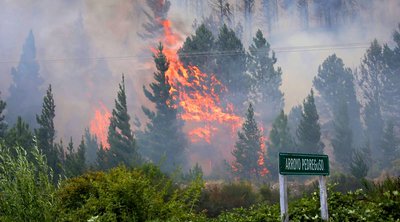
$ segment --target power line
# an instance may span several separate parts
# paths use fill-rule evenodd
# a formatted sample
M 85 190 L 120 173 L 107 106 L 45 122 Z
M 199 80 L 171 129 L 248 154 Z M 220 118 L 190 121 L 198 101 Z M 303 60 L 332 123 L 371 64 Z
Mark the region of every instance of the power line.
M 276 54 L 283 53 L 287 53 L 310 52 L 315 51 L 338 50 L 365 49 L 369 47 L 371 43 L 347 43 L 343 44 L 323 45 L 296 46 L 280 47 L 273 48 L 269 48 Z M 37 59 L 38 62 L 45 63 L 76 61 L 89 60 L 99 61 L 106 60 L 130 60 L 135 58 L 139 58 L 143 59 L 152 58 L 150 55 L 146 56 L 142 55 L 127 55 L 125 56 L 117 56 L 95 57 L 85 57 L 65 58 L 61 58 Z M 207 51 L 199 52 L 183 53 L 179 53 L 179 56 L 188 58 L 189 57 L 214 56 L 231 56 L 243 54 L 247 52 L 244 50 L 227 50 L 223 51 Z M 0 64 L 13 63 L 18 63 L 18 60 L 4 60 L 0 62 Z M 264 49 L 253 51 L 262 53 L 267 51 Z

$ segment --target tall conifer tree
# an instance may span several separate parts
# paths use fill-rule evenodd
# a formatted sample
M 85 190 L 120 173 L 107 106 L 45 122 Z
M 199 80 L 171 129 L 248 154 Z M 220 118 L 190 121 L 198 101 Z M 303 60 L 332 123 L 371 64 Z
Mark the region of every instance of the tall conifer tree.
M 299 150 L 300 152 L 317 153 L 322 153 L 323 151 L 324 145 L 321 141 L 321 136 L 319 120 L 319 116 L 315 104 L 314 93 L 312 89 L 310 93 L 306 98 L 303 103 L 303 110 L 301 119 L 299 125 L 297 129 L 297 134 Z
M 28 153 L 30 161 L 31 160 L 33 160 L 33 156 L 31 155 L 34 144 L 33 138 L 34 136 L 32 132 L 27 123 L 23 121 L 21 117 L 17 117 L 17 123 L 12 127 L 8 130 L 5 136 L 5 140 L 8 147 L 14 147 L 19 146 L 24 149 Z
M 241 110 L 245 110 L 244 103 L 247 99 L 248 94 L 249 90 L 249 77 L 246 72 L 246 57 L 245 50 L 241 41 L 236 35 L 232 29 L 229 29 L 225 24 L 221 29 L 215 44 L 215 49 L 220 52 L 220 55 L 216 56 L 216 62 L 217 68 L 216 73 L 215 71 L 216 76 L 227 89 L 228 92 L 226 96 L 229 96 L 235 107 Z
M 272 178 L 276 179 L 278 175 L 278 156 L 279 152 L 285 152 L 294 151 L 294 144 L 289 128 L 287 114 L 286 116 L 283 110 L 275 120 L 272 126 L 270 133 L 270 139 L 268 143 L 267 150 L 269 159 L 268 163 L 269 169 L 271 173 Z
M 154 56 L 154 60 L 157 70 L 154 74 L 154 82 L 149 85 L 151 92 L 143 85 L 144 94 L 155 106 L 155 112 L 145 107 L 142 107 L 144 113 L 150 120 L 143 135 L 141 144 L 143 147 L 143 152 L 145 156 L 157 164 L 162 163 L 162 167 L 165 171 L 170 172 L 176 169 L 177 167 L 186 165 L 185 159 L 185 152 L 187 145 L 187 140 L 182 128 L 183 128 L 183 122 L 178 117 L 178 111 L 176 106 L 176 102 L 173 97 L 170 90 L 171 86 L 168 81 L 166 73 L 169 67 L 169 63 L 163 51 L 163 47 L 160 43 L 157 52 Z
M 261 131 L 257 125 L 257 123 L 254 117 L 254 110 L 252 104 L 250 104 L 247 111 L 246 115 L 246 119 L 242 126 L 242 130 L 238 132 L 238 139 L 236 142 L 234 150 L 231 152 L 234 158 L 233 167 L 233 173 L 237 176 L 242 179 L 259 179 L 260 175 L 266 170 L 264 161 L 263 164 L 260 164 L 260 155 L 264 155 L 262 152 L 261 148 L 264 144 L 263 143 Z
M 350 165 L 351 159 L 351 153 L 353 153 L 353 134 L 351 129 L 349 123 L 350 122 L 348 113 L 347 104 L 344 100 L 341 106 L 334 114 L 334 122 L 333 120 L 334 128 L 334 136 L 331 142 L 335 156 L 335 159 L 346 171 Z
M 273 66 L 276 64 L 277 60 L 274 52 L 271 53 L 270 45 L 264 37 L 262 32 L 258 30 L 252 44 L 249 48 L 249 52 L 247 58 L 247 69 L 250 75 L 250 98 L 255 105 L 260 110 L 265 110 L 262 119 L 264 125 L 270 125 L 272 122 L 283 108 L 284 102 L 283 94 L 280 89 L 279 89 L 282 83 L 282 72 L 280 67 L 276 68 Z
M 182 47 L 178 52 L 180 60 L 185 65 L 194 65 L 198 67 L 202 72 L 209 73 L 213 73 L 215 69 L 215 57 L 211 54 L 214 49 L 214 38 L 212 32 L 206 28 L 205 24 L 201 24 L 196 30 L 195 34 L 190 37 L 187 37 Z
M 82 138 L 81 142 L 76 151 L 74 149 L 73 143 L 71 138 L 70 142 L 67 148 L 68 152 L 66 155 L 65 166 L 65 172 L 67 177 L 74 177 L 83 174 L 86 169 L 85 158 L 85 150 L 86 148 L 83 137 Z
M 114 167 L 121 164 L 128 166 L 136 165 L 140 163 L 140 158 L 137 149 L 136 143 L 131 130 L 130 123 L 130 117 L 128 113 L 125 88 L 124 75 L 122 75 L 122 81 L 119 85 L 119 89 L 115 103 L 115 107 L 112 112 L 112 116 L 110 119 L 110 123 L 108 133 L 108 141 L 110 148 L 107 153 L 108 167 Z
M 85 153 L 85 159 L 87 164 L 90 165 L 94 165 L 96 161 L 97 157 L 97 153 L 99 148 L 99 145 L 97 141 L 97 137 L 96 136 L 91 134 L 88 128 L 87 129 L 86 127 L 84 136 L 85 140 L 85 148 L 86 146 Z
M 343 61 L 334 54 L 326 59 L 319 67 L 317 76 L 313 79 L 313 86 L 317 89 L 323 100 L 328 106 L 328 112 L 333 114 L 328 116 L 332 119 L 338 116 L 335 112 L 339 112 L 343 107 L 343 103 L 346 103 L 346 110 L 348 117 L 344 117 L 349 121 L 349 126 L 353 134 L 355 144 L 360 145 L 362 140 L 362 130 L 360 118 L 360 105 L 357 99 L 354 84 L 354 77 L 351 69 L 345 67 Z
M 62 169 L 60 156 L 60 152 L 54 144 L 55 136 L 54 120 L 55 116 L 55 105 L 51 85 L 49 85 L 48 89 L 44 98 L 43 97 L 43 102 L 41 115 L 37 115 L 36 117 L 39 128 L 34 130 L 37 138 L 38 147 L 46 157 L 48 165 L 53 169 L 55 174 L 58 175 L 62 174 Z M 57 180 L 59 177 L 53 177 Z
M 34 37 L 31 30 L 23 46 L 23 49 L 19 64 L 16 68 L 12 68 L 11 73 L 14 80 L 9 89 L 10 95 L 7 101 L 7 114 L 6 118 L 8 123 L 12 124 L 16 123 L 18 116 L 21 116 L 23 120 L 27 122 L 32 127 L 37 128 L 36 115 L 40 113 L 43 94 L 39 88 L 44 82 L 39 73 L 39 65 L 36 59 L 36 50 Z

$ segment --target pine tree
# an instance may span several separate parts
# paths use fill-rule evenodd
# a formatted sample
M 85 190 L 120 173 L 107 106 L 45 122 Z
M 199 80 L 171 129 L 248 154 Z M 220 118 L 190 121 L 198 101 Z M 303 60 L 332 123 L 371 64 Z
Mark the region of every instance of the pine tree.
M 260 175 L 264 174 L 266 169 L 264 161 L 261 165 L 260 162 L 260 156 L 264 159 L 264 152 L 263 154 L 261 148 L 264 144 L 263 143 L 261 131 L 258 127 L 256 121 L 254 117 L 254 112 L 253 107 L 250 103 L 246 115 L 246 119 L 242 126 L 242 130 L 238 132 L 238 139 L 236 142 L 234 150 L 232 152 L 233 158 L 234 156 L 234 161 L 232 165 L 233 169 L 233 173 L 241 179 L 259 179 Z
M 270 45 L 265 39 L 262 32 L 258 30 L 254 39 L 253 37 L 253 43 L 249 48 L 249 52 L 247 62 L 247 69 L 250 75 L 251 80 L 250 93 L 250 99 L 259 110 L 265 110 L 262 119 L 264 125 L 269 125 L 279 114 L 280 110 L 283 109 L 284 103 L 283 93 L 279 89 L 282 83 L 282 72 L 280 67 L 276 68 L 273 66 L 276 64 L 277 60 L 273 51 L 271 55 Z
M 7 123 L 5 122 L 5 118 L 4 113 L 3 113 L 6 107 L 6 102 L 4 102 L 0 97 L 0 139 L 4 138 L 6 133 L 7 127 Z M 1 96 L 1 91 L 0 94 Z
M 96 136 L 91 134 L 88 128 L 87 129 L 86 127 L 84 136 L 85 140 L 85 148 L 86 146 L 85 153 L 85 159 L 87 164 L 90 165 L 94 165 L 96 161 L 97 157 L 97 154 L 99 147 Z
M 67 178 L 72 178 L 70 177 L 76 176 L 73 168 L 75 167 L 75 162 L 74 164 L 75 159 L 73 142 L 71 137 L 67 147 L 67 152 L 65 158 L 65 174 Z
M 279 152 L 289 152 L 294 151 L 294 143 L 290 131 L 288 123 L 288 118 L 285 114 L 283 110 L 275 120 L 272 126 L 270 133 L 270 139 L 267 146 L 268 148 L 269 165 L 269 169 L 271 173 L 272 178 L 276 179 L 279 173 L 278 168 L 279 163 L 278 162 L 278 156 Z
M 109 155 L 107 155 L 107 152 L 103 146 L 101 142 L 100 145 L 96 155 L 96 163 L 95 168 L 98 170 L 103 170 L 103 171 L 110 168 L 108 159 L 109 157 Z
M 19 64 L 16 68 L 12 68 L 11 73 L 14 80 L 9 89 L 10 95 L 7 101 L 7 113 L 6 120 L 11 125 L 17 122 L 17 117 L 21 116 L 31 127 L 36 128 L 37 124 L 35 120 L 36 114 L 40 113 L 43 94 L 39 88 L 44 82 L 39 73 L 39 65 L 36 59 L 36 51 L 33 33 L 31 30 L 25 42 Z
M 175 101 L 170 91 L 171 87 L 166 76 L 166 72 L 169 67 L 169 63 L 163 52 L 163 46 L 160 44 L 156 55 L 154 55 L 154 61 L 158 70 L 154 74 L 154 82 L 149 85 L 151 92 L 143 85 L 144 94 L 155 106 L 155 112 L 145 107 L 142 107 L 143 112 L 149 119 L 146 129 L 141 140 L 141 147 L 143 147 L 143 154 L 152 161 L 157 164 L 163 163 L 162 168 L 167 172 L 171 172 L 180 166 L 185 166 L 185 152 L 187 145 L 187 140 L 182 128 L 183 128 L 183 123 L 178 117 L 177 107 L 175 105 L 177 101 Z
M 72 136 L 69 143 L 69 144 L 67 148 L 68 152 L 66 155 L 65 166 L 66 176 L 70 178 L 71 177 L 79 176 L 79 175 L 83 174 L 86 169 L 85 158 L 85 145 L 83 137 L 82 138 L 81 142 L 77 150 L 78 151 L 74 151 L 74 145 L 73 147 Z
M 394 125 L 393 121 L 388 121 L 385 129 L 383 135 L 381 147 L 382 148 L 383 156 L 382 163 L 383 167 L 390 167 L 392 162 L 393 161 L 399 156 L 395 153 L 399 147 L 399 140 L 396 136 Z
M 349 125 L 349 117 L 347 109 L 347 105 L 344 101 L 339 110 L 335 112 L 334 125 L 334 137 L 331 142 L 335 156 L 335 160 L 346 170 L 347 170 L 351 161 L 351 155 L 348 155 L 353 152 L 353 142 L 352 131 Z
M 317 89 L 323 100 L 328 106 L 328 113 L 333 113 L 327 117 L 333 119 L 338 111 L 342 109 L 343 103 L 346 103 L 347 108 L 349 125 L 354 137 L 354 141 L 356 145 L 360 145 L 362 138 L 362 128 L 360 118 L 360 105 L 357 100 L 354 83 L 354 77 L 351 69 L 345 67 L 343 61 L 334 54 L 326 59 L 319 67 L 317 76 L 313 79 L 313 86 Z
M 110 119 L 110 123 L 108 133 L 108 141 L 110 148 L 107 153 L 109 163 L 108 163 L 110 167 L 114 167 L 120 164 L 123 164 L 127 166 L 131 166 L 136 165 L 140 163 L 140 159 L 139 155 L 137 151 L 136 143 L 129 123 L 130 119 L 127 109 L 126 95 L 125 88 L 124 75 L 122 75 L 122 81 L 119 85 L 119 89 L 115 103 L 115 107 L 112 112 L 112 116 Z
M 222 54 L 216 57 L 216 61 L 217 69 L 215 73 L 216 76 L 227 89 L 228 93 L 225 97 L 228 97 L 233 100 L 233 105 L 240 110 L 244 109 L 244 103 L 247 99 L 248 94 L 249 90 L 249 77 L 246 73 L 246 56 L 244 48 L 242 43 L 240 39 L 238 39 L 233 30 L 228 28 L 226 25 L 223 25 L 218 36 L 215 46 L 216 50 Z M 227 57 L 226 53 L 231 53 Z
M 190 37 L 187 37 L 182 47 L 178 52 L 179 57 L 185 66 L 192 65 L 197 66 L 202 72 L 207 73 L 213 73 L 215 69 L 215 57 L 211 53 L 214 47 L 214 38 L 212 32 L 206 28 L 205 24 L 201 24 L 196 30 L 195 34 Z
M 295 105 L 297 106 L 293 106 L 290 111 L 288 117 L 288 124 L 293 141 L 296 145 L 297 130 L 301 120 L 303 111 L 302 106 L 303 105 Z M 295 149 L 294 151 L 296 151 Z
M 13 127 L 9 129 L 5 136 L 5 142 L 8 148 L 9 147 L 14 147 L 18 146 L 25 150 L 28 154 L 29 156 L 29 160 L 33 160 L 33 156 L 29 154 L 32 153 L 32 149 L 34 146 L 33 134 L 27 123 L 23 121 L 21 117 L 17 117 L 17 122 Z
M 310 93 L 306 98 L 303 103 L 303 111 L 301 119 L 299 125 L 297 129 L 297 139 L 300 152 L 317 153 L 323 153 L 324 144 L 320 141 L 321 136 L 319 120 L 319 116 L 316 108 L 314 98 L 314 93 L 312 89 Z
M 387 68 L 383 51 L 383 47 L 379 44 L 377 40 L 374 40 L 364 56 L 358 75 L 358 83 L 361 89 L 366 104 L 364 108 L 364 120 L 366 128 L 365 131 L 365 137 L 369 139 L 372 153 L 375 156 L 381 156 L 381 152 L 379 148 L 381 144 L 381 140 L 383 132 L 384 122 L 383 120 L 385 115 L 383 109 L 386 97 L 385 99 L 382 92 L 385 87 L 382 83 L 383 83 L 382 79 L 386 78 Z
M 44 98 L 43 101 L 42 111 L 40 117 L 38 114 L 36 117 L 39 128 L 34 130 L 36 135 L 38 147 L 45 156 L 48 164 L 53 170 L 56 175 L 60 175 L 62 172 L 60 155 L 60 151 L 54 146 L 55 134 L 54 122 L 55 114 L 55 105 L 53 97 L 51 85 L 49 85 L 48 89 Z M 56 181 L 59 177 L 55 177 Z
M 370 155 L 370 154 L 367 149 L 361 149 L 363 150 L 357 149 L 355 150 L 353 150 L 353 152 L 351 154 L 350 171 L 353 176 L 360 179 L 366 177 L 368 173 L 369 169 L 370 161 L 368 161 L 368 155 Z

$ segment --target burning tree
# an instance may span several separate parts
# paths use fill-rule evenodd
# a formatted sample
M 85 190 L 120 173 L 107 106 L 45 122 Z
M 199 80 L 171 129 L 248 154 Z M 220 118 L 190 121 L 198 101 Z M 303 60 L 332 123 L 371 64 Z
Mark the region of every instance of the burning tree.
M 242 126 L 242 131 L 238 131 L 238 140 L 235 145 L 235 148 L 232 153 L 234 157 L 234 162 L 232 166 L 233 173 L 241 179 L 255 179 L 259 180 L 261 176 L 265 176 L 268 172 L 264 159 L 265 151 L 265 143 L 264 138 L 262 134 L 262 130 L 258 129 L 257 123 L 254 117 L 254 113 L 253 106 L 250 104 L 248 108 L 246 116 L 246 120 Z
M 154 61 L 158 70 L 154 74 L 154 82 L 149 85 L 151 92 L 143 85 L 144 94 L 151 102 L 155 104 L 155 112 L 145 107 L 142 107 L 143 111 L 150 121 L 147 125 L 144 133 L 143 134 L 143 153 L 151 160 L 156 163 L 164 162 L 163 167 L 167 172 L 173 171 L 176 167 L 184 165 L 184 152 L 187 146 L 187 141 L 184 133 L 183 132 L 183 121 L 178 118 L 178 109 L 174 95 L 174 91 L 170 83 L 166 73 L 169 68 L 169 62 L 166 56 L 163 52 L 163 46 L 160 44 L 154 57 Z

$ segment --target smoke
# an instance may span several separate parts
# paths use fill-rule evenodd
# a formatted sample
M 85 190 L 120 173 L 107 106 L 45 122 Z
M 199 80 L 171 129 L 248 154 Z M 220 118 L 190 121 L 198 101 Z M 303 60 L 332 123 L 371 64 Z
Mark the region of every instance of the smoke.
M 35 36 L 40 73 L 45 80 L 44 90 L 49 83 L 53 85 L 56 106 L 56 127 L 59 139 L 73 136 L 77 143 L 94 114 L 94 109 L 102 103 L 111 110 L 121 76 L 124 72 L 126 79 L 129 112 L 132 117 L 135 115 L 144 120 L 140 105 L 151 106 L 143 95 L 142 87 L 151 81 L 154 68 L 150 49 L 155 42 L 144 41 L 137 33 L 143 32 L 142 24 L 147 22 L 143 11 L 148 9 L 144 0 L 87 0 L 40 1 L 28 0 L 0 0 L 0 65 L 1 78 L 0 87 L 2 98 L 6 99 L 9 95 L 8 89 L 12 81 L 10 70 L 18 64 L 24 40 L 32 28 Z M 354 69 L 358 66 L 369 42 L 376 38 L 381 42 L 391 43 L 392 31 L 400 21 L 397 17 L 400 13 L 400 2 L 396 0 L 384 0 L 382 1 L 358 1 L 356 17 L 351 21 L 341 21 L 334 27 L 322 26 L 316 16 L 315 8 L 309 7 L 310 14 L 309 29 L 304 29 L 299 22 L 296 4 L 289 5 L 279 4 L 277 25 L 270 32 L 262 19 L 261 3 L 257 1 L 254 12 L 253 30 L 252 37 L 259 28 L 266 33 L 283 72 L 283 83 L 281 88 L 285 95 L 285 110 L 289 111 L 291 107 L 302 102 L 312 86 L 312 79 L 316 75 L 318 67 L 328 55 L 335 53 L 342 58 L 347 66 Z M 171 2 L 169 17 L 173 25 L 184 37 L 193 33 L 192 25 L 195 19 L 199 22 L 211 12 L 207 2 L 176 0 Z M 237 10 L 236 1 L 229 1 L 235 10 L 235 22 L 244 24 L 243 13 Z M 356 47 L 347 44 L 356 43 Z M 245 42 L 247 46 L 251 43 Z

